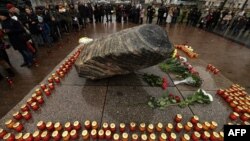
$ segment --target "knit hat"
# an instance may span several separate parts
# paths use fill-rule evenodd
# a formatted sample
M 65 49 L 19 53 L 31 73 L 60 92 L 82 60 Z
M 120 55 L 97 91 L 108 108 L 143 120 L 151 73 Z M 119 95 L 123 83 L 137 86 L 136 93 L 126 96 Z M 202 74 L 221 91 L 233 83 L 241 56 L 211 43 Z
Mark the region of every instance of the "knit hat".
M 6 8 L 9 10 L 14 7 L 15 7 L 13 4 L 9 3 L 7 5 L 6 3 Z
M 2 16 L 9 17 L 10 16 L 8 11 L 6 10 L 0 10 L 0 15 Z

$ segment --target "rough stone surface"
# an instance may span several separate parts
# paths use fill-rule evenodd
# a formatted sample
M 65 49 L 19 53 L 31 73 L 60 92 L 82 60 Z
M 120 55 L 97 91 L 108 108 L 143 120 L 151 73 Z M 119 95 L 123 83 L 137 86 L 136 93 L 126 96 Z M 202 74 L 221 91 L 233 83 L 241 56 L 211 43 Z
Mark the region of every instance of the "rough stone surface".
M 98 79 L 110 77 L 116 75 L 122 74 L 126 74 L 131 72 L 157 64 L 165 59 L 170 57 L 170 53 L 173 51 L 173 47 L 168 38 L 166 31 L 160 27 L 156 25 L 143 25 L 136 27 L 127 29 L 96 40 L 92 43 L 85 46 L 79 58 L 76 63 L 76 67 L 78 72 L 80 76 L 92 79 Z

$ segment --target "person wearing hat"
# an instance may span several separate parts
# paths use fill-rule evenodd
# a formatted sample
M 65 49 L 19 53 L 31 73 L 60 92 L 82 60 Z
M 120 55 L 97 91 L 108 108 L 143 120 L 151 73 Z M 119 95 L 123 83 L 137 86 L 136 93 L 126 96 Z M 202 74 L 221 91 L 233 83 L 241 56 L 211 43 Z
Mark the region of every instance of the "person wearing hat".
M 2 10 L 0 12 L 0 18 L 2 26 L 3 32 L 8 36 L 9 40 L 9 41 L 15 50 L 18 50 L 21 54 L 23 56 L 24 62 L 21 66 L 22 67 L 26 66 L 30 67 L 32 65 L 33 61 L 32 55 L 31 54 L 28 50 L 26 46 L 26 43 L 24 35 L 25 35 L 25 31 L 23 27 L 20 22 L 17 21 L 11 18 L 10 19 L 9 13 L 8 11 Z

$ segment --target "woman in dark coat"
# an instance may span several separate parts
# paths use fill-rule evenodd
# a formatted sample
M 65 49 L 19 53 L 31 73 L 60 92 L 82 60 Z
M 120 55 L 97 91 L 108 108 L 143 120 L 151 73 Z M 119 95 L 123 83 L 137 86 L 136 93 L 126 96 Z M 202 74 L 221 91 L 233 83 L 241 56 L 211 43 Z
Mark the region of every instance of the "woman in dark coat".
M 21 66 L 21 67 L 26 66 L 30 67 L 32 65 L 33 61 L 32 55 L 28 49 L 26 45 L 25 34 L 26 33 L 23 27 L 20 23 L 20 22 L 14 20 L 9 17 L 9 13 L 6 11 L 0 11 L 0 19 L 2 22 L 2 28 L 4 32 L 5 33 L 7 34 L 10 42 L 15 50 L 18 50 L 21 54 L 23 56 L 24 62 Z

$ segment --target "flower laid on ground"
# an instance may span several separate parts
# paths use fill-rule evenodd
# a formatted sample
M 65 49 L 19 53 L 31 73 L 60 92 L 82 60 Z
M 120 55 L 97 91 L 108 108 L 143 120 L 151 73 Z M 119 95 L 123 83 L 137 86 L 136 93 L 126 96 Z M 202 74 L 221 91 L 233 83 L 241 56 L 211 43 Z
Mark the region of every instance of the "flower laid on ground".
M 166 107 L 173 106 L 178 106 L 182 108 L 184 108 L 189 105 L 193 105 L 197 103 L 202 104 L 208 104 L 212 102 L 213 101 L 213 97 L 209 94 L 207 93 L 203 90 L 199 89 L 198 91 L 184 99 L 185 100 L 181 100 L 181 98 L 179 96 L 171 94 L 172 93 L 167 92 L 163 94 L 160 98 L 151 97 L 148 103 L 149 106 L 153 108 L 165 109 Z
M 153 74 L 149 74 L 145 73 L 143 75 L 143 80 L 151 86 L 163 87 L 161 88 L 165 90 L 166 90 L 168 86 L 168 83 L 166 77 L 160 78 L 162 77 Z

